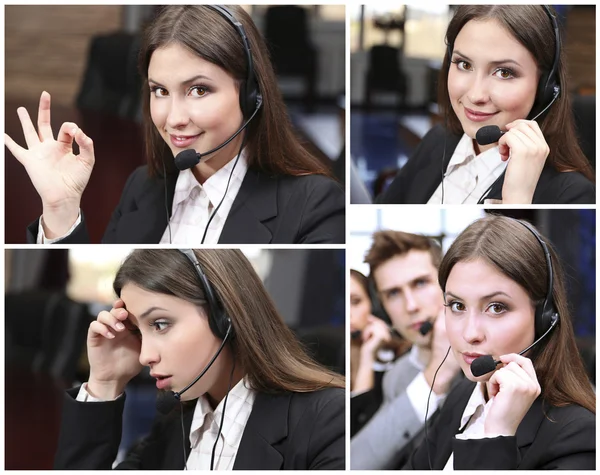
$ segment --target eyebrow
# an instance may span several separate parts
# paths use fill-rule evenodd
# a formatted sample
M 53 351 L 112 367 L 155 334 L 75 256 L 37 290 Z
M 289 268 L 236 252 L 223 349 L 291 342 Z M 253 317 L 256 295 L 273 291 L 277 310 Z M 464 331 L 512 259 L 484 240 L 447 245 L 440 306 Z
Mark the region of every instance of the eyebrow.
M 480 297 L 480 301 L 492 299 L 494 297 L 501 295 L 511 298 L 511 296 L 506 293 L 501 291 L 499 291 Z M 449 291 L 445 293 L 447 295 L 460 300 L 465 300 Z
M 511 63 L 516 65 L 517 66 L 522 67 L 517 61 L 510 59 L 505 59 L 503 60 L 493 61 L 489 62 L 490 65 L 494 65 L 495 66 L 503 64 Z M 455 50 L 453 53 L 467 60 L 473 62 L 470 58 L 459 51 Z
M 192 83 L 200 79 L 209 80 L 209 81 L 212 79 L 207 76 L 203 75 L 197 75 L 180 83 L 182 85 L 187 85 Z M 148 83 L 152 83 L 159 86 L 164 87 L 162 84 L 150 78 L 148 78 Z

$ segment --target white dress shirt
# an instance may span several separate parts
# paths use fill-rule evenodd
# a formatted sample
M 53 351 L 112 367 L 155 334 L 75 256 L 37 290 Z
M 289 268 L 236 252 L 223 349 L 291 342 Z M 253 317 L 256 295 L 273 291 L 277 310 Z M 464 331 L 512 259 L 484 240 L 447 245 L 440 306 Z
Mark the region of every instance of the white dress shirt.
M 177 181 L 174 194 L 172 212 L 170 222 L 170 235 L 168 226 L 161 239 L 160 244 L 176 243 L 180 244 L 197 245 L 201 243 L 210 216 L 223 198 L 222 203 L 211 221 L 204 242 L 206 244 L 217 244 L 232 205 L 239 191 L 248 168 L 247 159 L 243 151 L 231 177 L 228 190 L 227 185 L 233 167 L 235 163 L 235 157 L 223 167 L 217 171 L 201 185 L 196 179 L 190 169 L 180 172 Z
M 210 215 L 223 199 L 222 203 L 210 224 L 204 243 L 209 244 L 217 243 L 229 212 L 240 188 L 248 168 L 247 159 L 243 151 L 233 171 L 228 189 L 227 184 L 237 156 L 216 172 L 201 185 L 196 179 L 190 169 L 180 172 L 178 176 L 174 194 L 172 212 L 170 220 L 170 231 L 168 225 L 159 244 L 185 244 L 196 245 L 201 243 Z M 81 211 L 80 209 L 77 220 L 65 234 L 57 238 L 47 239 L 44 234 L 41 216 L 39 222 L 36 244 L 51 244 L 68 237 L 81 222 Z M 223 200 L 226 189 L 227 193 Z
M 416 367 L 421 370 L 419 373 L 407 387 L 406 392 L 416 414 L 419 419 L 424 421 L 427 414 L 427 420 L 431 418 L 432 414 L 436 411 L 441 403 L 445 399 L 446 394 L 437 395 L 435 392 L 431 391 L 431 387 L 424 376 L 424 371 L 426 366 L 422 352 L 417 345 L 413 345 L 411 349 L 409 357 L 412 364 Z M 427 402 L 429 398 L 429 408 L 427 411 Z
M 484 396 L 485 383 L 478 382 L 476 385 L 466 406 L 460 421 L 460 428 L 466 427 L 462 434 L 456 434 L 455 438 L 463 440 L 489 438 L 497 437 L 501 434 L 489 435 L 485 435 L 484 432 L 485 421 L 494 401 L 494 397 L 490 398 L 486 403 Z M 443 470 L 454 470 L 453 461 L 453 454 L 452 452 Z
M 230 392 L 226 407 L 221 435 L 216 448 L 214 470 L 232 470 L 244 430 L 251 413 L 256 395 L 256 391 L 248 388 L 246 380 L 242 379 Z M 197 402 L 190 430 L 190 437 L 191 451 L 187 463 L 188 470 L 210 470 L 211 455 L 217 436 L 222 416 L 225 397 L 213 411 L 205 397 L 200 397 Z
M 246 424 L 250 416 L 256 396 L 256 391 L 247 387 L 247 382 L 244 377 L 230 390 L 225 409 L 223 424 L 215 452 L 214 470 L 232 470 Z M 187 461 L 187 470 L 210 470 L 212 451 L 218 434 L 225 401 L 224 397 L 213 412 L 206 396 L 201 396 L 197 401 L 190 429 L 190 441 L 191 451 Z M 87 383 L 83 383 L 75 400 L 82 402 L 102 402 L 103 400 L 94 397 L 87 392 Z
M 503 172 L 506 168 L 508 162 L 503 162 L 500 157 L 498 145 L 477 155 L 473 145 L 473 140 L 464 133 L 452 156 L 443 179 L 443 204 L 477 204 L 481 197 Z M 442 183 L 438 187 L 429 200 L 427 204 L 442 204 Z M 489 200 L 485 199 L 484 204 L 499 203 L 499 200 Z

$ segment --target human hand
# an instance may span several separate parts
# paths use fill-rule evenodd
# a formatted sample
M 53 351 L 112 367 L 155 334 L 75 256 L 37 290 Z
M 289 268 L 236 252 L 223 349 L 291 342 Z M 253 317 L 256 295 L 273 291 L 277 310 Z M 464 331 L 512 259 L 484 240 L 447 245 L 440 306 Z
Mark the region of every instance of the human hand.
M 47 239 L 64 235 L 77 219 L 82 194 L 89 180 L 95 159 L 93 143 L 76 124 L 69 122 L 63 123 L 55 140 L 51 126 L 51 101 L 50 94 L 44 91 L 40 98 L 38 116 L 38 129 L 37 132 L 26 109 L 22 107 L 16 109 L 22 126 L 27 148 L 20 147 L 8 134 L 4 135 L 6 147 L 25 168 L 42 201 L 44 229 Z M 73 155 L 73 139 L 77 142 L 80 148 L 80 155 Z
M 484 433 L 490 435 L 496 435 L 511 436 L 515 435 L 519 425 L 535 400 L 542 392 L 531 360 L 518 354 L 501 355 L 499 359 L 505 365 L 494 372 L 487 384 L 489 398 L 494 398 L 493 402 L 485 421 L 484 428 Z
M 451 382 L 460 371 L 460 366 L 452 354 L 448 354 L 450 346 L 446 331 L 445 322 L 445 309 L 443 308 L 440 312 L 434 324 L 431 348 L 431 357 L 427 366 L 424 371 L 424 375 L 428 383 L 435 393 L 439 395 L 445 394 L 449 391 Z M 435 385 L 432 383 L 435 376 Z M 445 361 L 443 359 L 448 355 Z M 435 375 L 437 370 L 437 377 Z
M 368 322 L 362 333 L 362 338 L 361 355 L 368 357 L 373 361 L 376 357 L 377 351 L 385 344 L 391 342 L 390 330 L 387 324 L 383 320 L 371 315 L 367 317 Z
M 499 153 L 503 161 L 510 160 L 507 166 L 502 191 L 502 204 L 532 204 L 533 195 L 550 150 L 542 132 L 536 121 L 519 119 L 506 125 L 507 132 L 499 139 Z
M 128 313 L 125 309 L 123 300 L 118 299 L 111 310 L 100 312 L 96 320 L 91 323 L 88 330 L 87 343 L 87 350 L 90 367 L 90 376 L 88 384 L 88 388 L 93 395 L 102 399 L 113 399 L 122 393 L 128 382 L 141 371 L 142 367 L 139 361 L 141 348 L 141 339 L 131 331 L 133 326 L 127 321 Z

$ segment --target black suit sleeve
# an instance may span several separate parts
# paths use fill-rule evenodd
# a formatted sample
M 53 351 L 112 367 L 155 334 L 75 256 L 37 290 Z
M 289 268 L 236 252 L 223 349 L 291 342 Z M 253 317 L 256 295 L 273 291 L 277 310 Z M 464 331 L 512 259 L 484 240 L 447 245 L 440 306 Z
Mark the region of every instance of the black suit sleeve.
M 571 174 L 571 178 L 566 185 L 561 189 L 560 189 L 555 201 L 556 204 L 596 204 L 596 192 L 594 184 L 581 175 L 579 174 Z
M 345 196 L 339 184 L 332 180 L 324 177 L 316 177 L 311 181 L 312 187 L 307 190 L 306 197 L 301 210 L 300 226 L 294 244 L 312 244 L 331 243 L 338 244 L 345 243 Z
M 432 150 L 442 138 L 444 134 L 444 129 L 440 126 L 436 126 L 427 133 L 407 162 L 400 170 L 390 185 L 384 192 L 377 196 L 375 202 L 379 204 L 403 204 L 408 201 L 407 192 L 414 184 L 413 182 L 419 170 L 430 163 Z M 440 182 L 442 173 L 441 164 L 442 157 L 440 155 Z
M 308 450 L 307 457 L 309 470 L 319 469 L 326 470 L 345 470 L 345 392 L 341 390 L 339 391 L 333 391 L 334 395 L 327 401 L 318 408 L 316 413 L 313 417 L 305 418 L 306 423 L 312 424 L 310 440 L 308 446 Z
M 114 401 L 100 402 L 80 402 L 75 399 L 80 388 L 68 390 L 64 400 L 59 440 L 54 462 L 54 469 L 111 469 L 112 464 L 116 458 L 122 434 L 122 417 L 125 400 L 125 394 Z
M 75 228 L 71 234 L 57 242 L 61 244 L 85 244 L 90 243 L 89 235 L 88 235 L 84 213 L 81 210 L 81 223 Z M 30 244 L 37 244 L 37 236 L 40 217 L 27 227 L 27 242 Z

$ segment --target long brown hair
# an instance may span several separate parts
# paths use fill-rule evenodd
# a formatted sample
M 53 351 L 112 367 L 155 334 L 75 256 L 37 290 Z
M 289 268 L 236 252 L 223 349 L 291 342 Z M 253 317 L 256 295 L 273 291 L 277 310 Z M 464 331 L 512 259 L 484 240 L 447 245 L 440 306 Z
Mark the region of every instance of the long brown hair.
M 242 365 L 251 386 L 258 391 L 267 392 L 291 391 L 296 392 L 307 392 L 329 387 L 345 387 L 344 377 L 326 369 L 312 360 L 279 315 L 272 300 L 252 266 L 242 252 L 236 249 L 202 249 L 194 252 L 207 278 L 231 320 L 235 338 L 230 342 L 236 362 Z M 187 258 L 177 249 L 139 249 L 133 251 L 125 260 L 118 272 L 113 285 L 115 292 L 119 296 L 124 285 L 131 283 L 149 291 L 174 296 L 193 303 L 206 310 L 207 302 L 195 270 Z
M 530 52 L 536 62 L 539 73 L 551 71 L 554 60 L 556 39 L 552 23 L 547 13 L 542 5 L 460 5 L 447 28 L 446 37 L 448 46 L 439 76 L 438 87 L 438 100 L 442 113 L 445 117 L 449 131 L 457 135 L 463 134 L 462 126 L 451 105 L 447 84 L 452 50 L 457 36 L 465 24 L 472 20 L 480 21 L 494 19 Z M 576 171 L 581 173 L 588 179 L 595 183 L 595 174 L 589 162 L 582 151 L 576 134 L 574 120 L 568 86 L 568 79 L 565 50 L 561 40 L 559 61 L 557 71 L 561 92 L 555 103 L 537 121 L 543 133 L 550 150 L 547 162 L 559 172 Z M 552 13 L 556 15 L 555 11 L 549 6 Z
M 150 175 L 157 176 L 163 175 L 163 162 L 169 173 L 176 170 L 171 152 L 153 124 L 150 114 L 150 92 L 148 82 L 148 68 L 152 54 L 157 49 L 177 42 L 203 59 L 221 67 L 236 80 L 238 85 L 247 78 L 247 60 L 241 37 L 230 23 L 217 12 L 205 5 L 174 5 L 163 7 L 145 31 L 139 59 L 139 68 L 143 81 L 142 87 L 144 132 Z M 245 131 L 247 138 L 246 150 L 249 166 L 272 175 L 301 175 L 320 174 L 331 176 L 329 170 L 303 147 L 295 136 L 276 79 L 264 40 L 249 15 L 238 5 L 226 7 L 244 27 L 250 46 L 258 88 L 263 98 L 263 105 Z
M 441 288 L 445 291 L 448 277 L 454 265 L 459 262 L 482 259 L 497 269 L 524 289 L 535 306 L 544 301 L 548 288 L 548 270 L 544 252 L 540 244 L 532 233 L 514 219 L 503 216 L 492 215 L 478 220 L 470 225 L 460 234 L 449 248 L 440 265 L 439 280 Z M 552 331 L 533 351 L 531 357 L 541 389 L 541 397 L 552 406 L 562 406 L 572 404 L 577 404 L 595 413 L 595 396 L 577 347 L 567 301 L 563 272 L 557 255 L 547 239 L 542 237 L 547 244 L 550 252 L 553 271 L 553 287 L 552 291 L 555 307 L 560 316 L 558 323 Z

